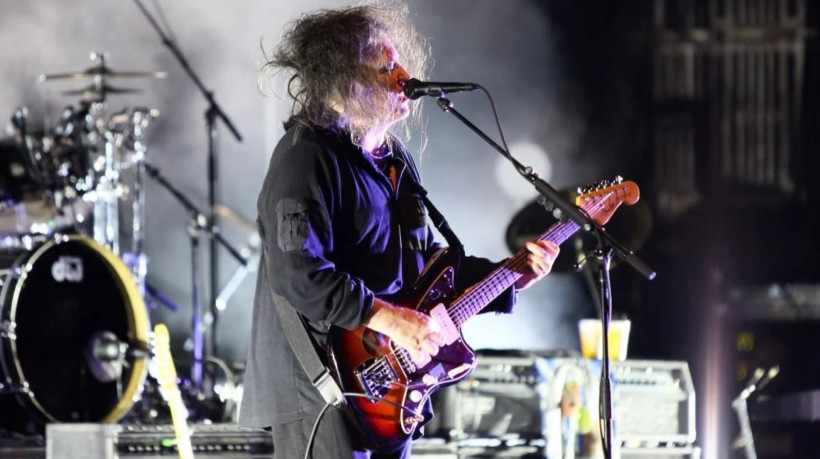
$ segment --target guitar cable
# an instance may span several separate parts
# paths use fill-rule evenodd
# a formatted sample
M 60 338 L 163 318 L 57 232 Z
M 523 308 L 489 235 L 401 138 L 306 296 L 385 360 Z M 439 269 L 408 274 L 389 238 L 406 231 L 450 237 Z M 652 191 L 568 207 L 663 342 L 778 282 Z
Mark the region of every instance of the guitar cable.
M 336 406 L 331 403 L 326 403 L 318 415 L 311 431 L 306 448 L 304 459 L 312 459 L 312 446 L 316 436 L 321 419 L 323 418 L 329 408 Z M 366 394 L 359 393 L 343 392 L 342 395 L 346 397 L 355 397 L 364 398 L 376 402 L 383 402 L 409 412 L 415 416 L 423 418 L 422 414 L 403 405 L 386 399 Z

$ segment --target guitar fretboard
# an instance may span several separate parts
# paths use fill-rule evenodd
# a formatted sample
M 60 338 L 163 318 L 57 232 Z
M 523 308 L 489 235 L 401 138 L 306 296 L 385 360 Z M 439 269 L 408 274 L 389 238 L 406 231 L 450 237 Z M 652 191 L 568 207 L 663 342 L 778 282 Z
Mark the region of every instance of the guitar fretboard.
M 528 253 L 527 248 L 523 248 L 512 257 L 496 269 L 482 281 L 476 284 L 453 302 L 448 309 L 449 314 L 455 324 L 460 327 L 521 278 L 523 272 L 526 268 Z M 538 239 L 552 242 L 559 246 L 579 230 L 578 224 L 573 221 L 555 223 L 542 235 Z M 595 215 L 598 209 L 603 207 L 610 195 L 604 195 L 586 202 L 580 207 L 589 215 Z

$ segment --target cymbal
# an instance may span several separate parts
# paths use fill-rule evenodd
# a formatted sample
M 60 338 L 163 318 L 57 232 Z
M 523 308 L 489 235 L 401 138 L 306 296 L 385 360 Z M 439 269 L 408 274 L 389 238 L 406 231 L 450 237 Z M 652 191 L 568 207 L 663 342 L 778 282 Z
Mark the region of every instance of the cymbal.
M 103 63 L 92 67 L 83 71 L 52 74 L 43 74 L 38 77 L 38 82 L 43 82 L 57 80 L 85 80 L 94 79 L 98 77 L 103 78 L 151 78 L 162 79 L 167 77 L 167 73 L 159 71 L 151 72 L 143 72 L 131 71 L 123 72 L 113 71 Z
M 241 216 L 227 206 L 220 204 L 215 204 L 214 209 L 215 214 L 225 218 L 244 230 L 250 233 L 253 233 L 257 231 L 257 224 Z
M 83 100 L 96 101 L 100 102 L 104 101 L 107 95 L 116 94 L 135 94 L 143 91 L 139 89 L 129 88 L 123 88 L 113 87 L 106 84 L 100 85 L 93 84 L 83 88 L 72 90 L 63 91 L 61 94 L 74 96 L 79 95 Z
M 632 205 L 621 205 L 615 212 L 610 220 L 604 227 L 608 233 L 630 250 L 637 251 L 648 239 L 652 226 L 652 215 L 647 202 L 642 200 Z M 514 216 L 507 228 L 506 235 L 507 248 L 514 254 L 523 247 L 524 243 L 535 239 L 545 232 L 549 227 L 557 221 L 537 200 L 533 200 L 518 212 Z M 561 251 L 553 266 L 553 272 L 572 272 L 576 263 L 584 256 L 595 248 L 596 243 L 594 238 L 579 231 L 562 246 Z M 577 194 L 572 190 L 559 190 L 566 197 L 568 201 L 573 202 Z M 613 267 L 618 262 L 614 260 Z

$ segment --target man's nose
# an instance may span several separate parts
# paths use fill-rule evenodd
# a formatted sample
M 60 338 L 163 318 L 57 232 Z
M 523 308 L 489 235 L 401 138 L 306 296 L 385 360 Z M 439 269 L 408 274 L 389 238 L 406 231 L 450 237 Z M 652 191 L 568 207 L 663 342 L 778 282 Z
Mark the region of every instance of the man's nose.
M 396 82 L 399 91 L 403 91 L 404 86 L 406 81 L 410 79 L 409 73 L 401 66 L 398 64 L 394 70 Z

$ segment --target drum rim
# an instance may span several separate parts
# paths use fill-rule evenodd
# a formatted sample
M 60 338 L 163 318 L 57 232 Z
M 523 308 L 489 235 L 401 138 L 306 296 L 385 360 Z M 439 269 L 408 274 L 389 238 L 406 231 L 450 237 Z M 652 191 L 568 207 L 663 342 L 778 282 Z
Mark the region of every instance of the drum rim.
M 113 270 L 117 281 L 131 307 L 126 313 L 129 327 L 129 339 L 133 342 L 148 346 L 150 324 L 145 304 L 135 283 L 125 281 L 132 278 L 132 274 L 125 264 L 113 253 L 89 237 L 80 235 L 63 235 L 49 240 L 40 246 L 28 257 L 24 257 L 26 251 L 16 260 L 13 266 L 20 269 L 20 275 L 13 287 L 11 307 L 8 317 L 15 319 L 21 291 L 33 263 L 53 246 L 68 242 L 77 242 L 87 247 L 105 260 Z M 131 376 L 116 406 L 99 421 L 102 422 L 116 422 L 130 410 L 141 391 L 144 382 L 147 377 L 147 356 L 137 356 L 131 364 Z M 56 418 L 43 407 L 26 385 L 27 381 L 18 357 L 16 340 L 10 340 L 11 355 L 20 383 L 26 389 L 25 394 L 34 407 L 49 420 L 55 422 L 65 422 Z

